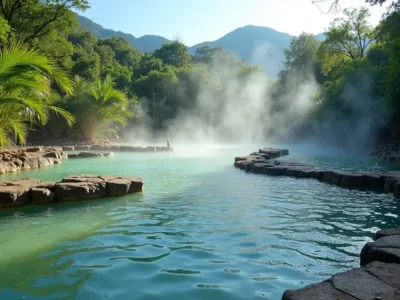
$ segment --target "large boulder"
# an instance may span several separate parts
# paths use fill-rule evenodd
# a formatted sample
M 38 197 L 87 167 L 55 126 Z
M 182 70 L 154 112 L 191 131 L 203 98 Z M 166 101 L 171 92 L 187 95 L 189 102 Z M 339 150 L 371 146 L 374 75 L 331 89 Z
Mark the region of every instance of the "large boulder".
M 123 196 L 127 194 L 129 192 L 131 184 L 131 180 L 127 178 L 119 178 L 117 179 L 112 179 L 108 181 L 107 182 L 107 192 L 108 196 L 113 197 Z
M 359 174 L 352 173 L 348 172 L 341 172 L 341 176 L 340 185 L 348 187 L 360 187 L 364 186 L 364 179 L 363 175 Z
M 377 231 L 376 234 L 376 239 L 383 238 L 381 237 L 396 235 L 400 235 L 400 227 L 398 228 L 386 229 Z
M 29 203 L 29 196 L 30 186 L 24 186 L 18 185 L 12 186 L 0 186 L 0 207 L 7 207 L 14 206 L 25 205 Z
M 37 204 L 54 203 L 55 201 L 55 193 L 50 190 L 46 188 L 32 188 L 30 191 L 30 195 L 31 203 L 33 204 Z
M 134 193 L 143 191 L 144 179 L 140 177 L 133 176 L 131 177 L 123 177 L 129 179 L 131 182 L 131 184 L 129 188 L 128 193 Z
M 103 155 L 102 153 L 88 152 L 80 152 L 78 155 L 78 157 L 83 158 L 89 158 L 98 157 L 102 157 Z
M 399 197 L 400 195 L 400 182 L 398 182 L 394 185 L 393 190 L 393 192 L 394 196 Z
M 62 183 L 56 183 L 55 188 L 55 192 L 57 201 L 73 201 L 89 199 L 102 198 L 107 195 L 106 182 L 64 182 Z
M 370 263 L 374 261 L 378 261 L 388 263 L 396 263 L 400 264 L 400 235 L 393 235 L 389 236 L 384 236 L 380 238 L 374 242 L 367 243 L 363 248 L 360 255 L 360 263 L 362 266 Z

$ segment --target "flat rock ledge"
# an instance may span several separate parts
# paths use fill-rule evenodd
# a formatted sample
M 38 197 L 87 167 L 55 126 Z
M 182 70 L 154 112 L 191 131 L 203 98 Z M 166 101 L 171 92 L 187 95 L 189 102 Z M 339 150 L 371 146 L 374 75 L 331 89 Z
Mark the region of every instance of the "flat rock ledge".
M 139 192 L 143 191 L 144 180 L 140 177 L 109 176 L 109 175 L 100 176 L 89 174 L 81 174 L 79 175 L 71 175 L 65 178 L 60 182 L 40 182 L 39 180 L 30 178 L 11 181 L 0 182 L 0 208 L 4 208 L 34 204 L 48 204 L 61 202 L 85 200 L 109 197 L 117 197 Z
M 22 148 L 8 149 L 0 150 L 0 174 L 11 172 L 16 172 L 30 169 L 34 169 L 61 163 L 65 159 L 67 158 L 67 154 L 63 151 L 61 147 L 43 147 L 32 147 Z
M 112 152 L 98 153 L 100 152 L 81 152 L 77 154 L 67 154 L 68 158 L 89 158 L 106 157 L 113 157 L 114 155 L 114 153 Z
M 315 168 L 311 165 L 278 159 L 276 159 L 284 155 L 288 155 L 289 151 L 285 149 L 277 149 L 265 148 L 246 156 L 236 157 L 234 165 L 235 167 L 252 173 L 276 176 L 287 176 L 299 178 L 310 178 L 345 187 L 354 188 L 364 188 L 378 190 L 382 190 L 388 193 L 392 193 L 396 196 L 400 196 L 400 172 L 396 171 L 384 172 L 351 172 L 336 170 L 320 170 Z
M 172 152 L 174 148 L 163 146 L 153 146 L 141 147 L 125 145 L 119 145 L 99 144 L 92 145 L 80 145 L 62 146 L 63 151 L 97 151 L 120 152 Z
M 366 244 L 361 252 L 361 268 L 354 269 L 334 275 L 329 279 L 320 283 L 314 284 L 298 290 L 288 290 L 282 295 L 282 300 L 336 300 L 340 299 L 347 300 L 396 300 L 400 299 L 400 228 L 384 230 L 376 232 L 376 241 Z

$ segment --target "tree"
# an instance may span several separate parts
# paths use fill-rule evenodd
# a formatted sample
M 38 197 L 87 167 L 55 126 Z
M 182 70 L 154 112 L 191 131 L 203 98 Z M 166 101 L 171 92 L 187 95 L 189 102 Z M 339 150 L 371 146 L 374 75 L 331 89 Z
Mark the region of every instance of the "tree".
M 159 58 L 165 65 L 169 65 L 174 66 L 179 68 L 185 66 L 191 62 L 191 57 L 186 46 L 182 43 L 178 41 L 175 41 L 170 43 L 164 44 L 161 48 L 154 51 L 154 57 Z
M 331 23 L 327 32 L 325 41 L 323 41 L 317 55 L 319 59 L 322 63 L 324 72 L 328 73 L 334 66 L 339 65 L 347 60 L 354 60 L 363 58 L 369 45 L 376 39 L 374 30 L 372 28 L 368 23 L 368 19 L 371 14 L 367 8 L 363 7 L 358 10 L 356 9 L 345 9 L 344 12 L 345 18 L 337 18 Z
M 302 72 L 305 75 L 313 73 L 317 62 L 317 54 L 320 44 L 313 34 L 308 34 L 304 32 L 299 36 L 291 39 L 290 48 L 284 49 L 284 53 L 285 57 L 284 66 L 286 70 L 290 70 L 290 69 Z
M 340 10 L 340 0 L 311 0 L 312 3 L 317 5 L 321 11 L 322 12 L 324 13 L 337 12 Z M 387 2 L 389 1 L 385 0 L 365 0 L 365 2 L 373 6 L 376 5 L 382 5 Z M 399 10 L 400 8 L 400 1 L 398 0 L 394 0 L 389 7 L 389 9 L 394 10 Z M 328 9 L 324 11 L 320 8 L 320 4 L 328 3 Z
M 105 135 L 117 134 L 119 126 L 126 126 L 128 118 L 134 117 L 129 108 L 130 101 L 124 93 L 114 88 L 113 82 L 108 78 L 101 80 L 96 80 L 92 85 L 82 78 L 76 76 L 72 94 L 69 100 L 68 109 L 75 114 L 78 128 L 86 139 L 90 140 L 94 140 Z
M 63 116 L 67 121 L 70 126 L 73 123 L 74 119 L 70 113 L 54 105 L 58 97 L 51 88 L 52 83 L 56 84 L 59 89 L 67 93 L 71 91 L 71 82 L 66 73 L 58 68 L 55 63 L 36 51 L 20 45 L 13 45 L 4 48 L 0 55 L 0 143 L 1 147 L 12 145 L 11 135 L 23 145 L 26 141 L 29 124 L 36 124 L 45 125 L 48 120 L 49 114 L 52 111 Z
M 150 105 L 152 113 L 153 120 L 155 121 L 155 127 L 158 133 L 160 126 L 160 110 L 165 109 L 165 105 L 170 96 L 177 86 L 178 82 L 179 81 L 174 68 L 171 66 L 164 66 L 160 71 L 154 70 L 150 71 L 146 76 L 143 76 L 137 80 L 135 84 L 138 88 L 138 92 L 139 96 L 143 96 L 150 100 L 151 104 Z
M 43 1 L 39 0 L 0 0 L 0 15 L 7 21 L 11 28 L 9 35 L 9 43 L 12 37 L 19 41 L 26 43 L 32 43 L 36 40 L 49 34 L 53 31 L 61 28 L 66 29 L 70 27 L 71 23 L 76 22 L 73 11 L 71 10 L 85 11 L 89 6 L 88 0 L 47 0 Z

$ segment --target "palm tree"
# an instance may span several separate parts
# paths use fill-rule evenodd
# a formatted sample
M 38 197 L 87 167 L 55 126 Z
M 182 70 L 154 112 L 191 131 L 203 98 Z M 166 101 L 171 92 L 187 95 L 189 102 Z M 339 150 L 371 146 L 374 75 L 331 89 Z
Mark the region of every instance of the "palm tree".
M 67 93 L 71 92 L 72 88 L 72 83 L 67 74 L 56 66 L 55 63 L 35 50 L 30 49 L 20 44 L 15 44 L 3 49 L 0 53 L 0 146 L 5 147 L 13 144 L 13 140 L 18 141 L 22 144 L 26 144 L 26 138 L 29 130 L 29 126 L 36 124 L 44 125 L 48 121 L 49 113 L 52 111 L 64 117 L 70 126 L 74 121 L 74 117 L 67 111 L 55 105 L 54 105 L 58 97 L 51 87 L 54 83 L 60 91 Z
M 127 124 L 127 119 L 135 115 L 129 109 L 130 101 L 124 93 L 116 89 L 112 80 L 108 77 L 103 80 L 98 80 L 91 84 L 77 76 L 75 79 L 73 91 L 69 104 L 69 110 L 75 114 L 78 128 L 86 139 L 93 140 L 106 134 L 117 133 L 119 125 L 124 126 Z

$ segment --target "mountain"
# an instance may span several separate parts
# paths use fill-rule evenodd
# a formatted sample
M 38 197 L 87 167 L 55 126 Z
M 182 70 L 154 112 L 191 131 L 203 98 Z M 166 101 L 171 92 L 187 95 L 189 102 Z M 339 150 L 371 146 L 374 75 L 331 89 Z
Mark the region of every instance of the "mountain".
M 213 41 L 200 43 L 189 48 L 190 53 L 194 54 L 197 49 L 205 45 L 214 46 L 220 46 L 232 52 L 239 58 L 250 64 L 254 64 L 262 67 L 270 78 L 276 79 L 278 74 L 283 68 L 283 63 L 284 57 L 283 50 L 288 47 L 293 36 L 267 27 L 254 26 L 250 25 L 236 29 L 217 40 Z M 147 35 L 137 38 L 133 35 L 118 31 L 107 29 L 85 17 L 77 15 L 77 18 L 81 28 L 85 29 L 93 33 L 97 38 L 122 37 L 126 39 L 133 47 L 142 52 L 151 52 L 159 48 L 165 43 L 171 42 L 162 36 L 151 35 Z M 323 40 L 325 35 L 322 33 L 315 36 L 319 40 Z
M 283 69 L 283 62 L 284 58 L 283 49 L 288 48 L 289 47 L 292 36 L 286 33 L 283 33 L 267 27 L 253 26 L 247 26 L 236 29 L 217 40 L 212 42 L 205 42 L 189 48 L 190 52 L 193 53 L 200 47 L 205 45 L 214 46 L 220 46 L 230 51 L 246 62 L 252 64 L 260 65 L 270 77 L 275 79 L 279 71 Z
M 77 15 L 77 19 L 81 28 L 88 31 L 92 33 L 98 38 L 122 37 L 126 39 L 133 47 L 142 52 L 151 52 L 159 48 L 165 43 L 171 42 L 169 40 L 163 37 L 154 35 L 147 35 L 137 38 L 133 35 L 122 32 L 104 28 L 100 25 L 85 17 Z

